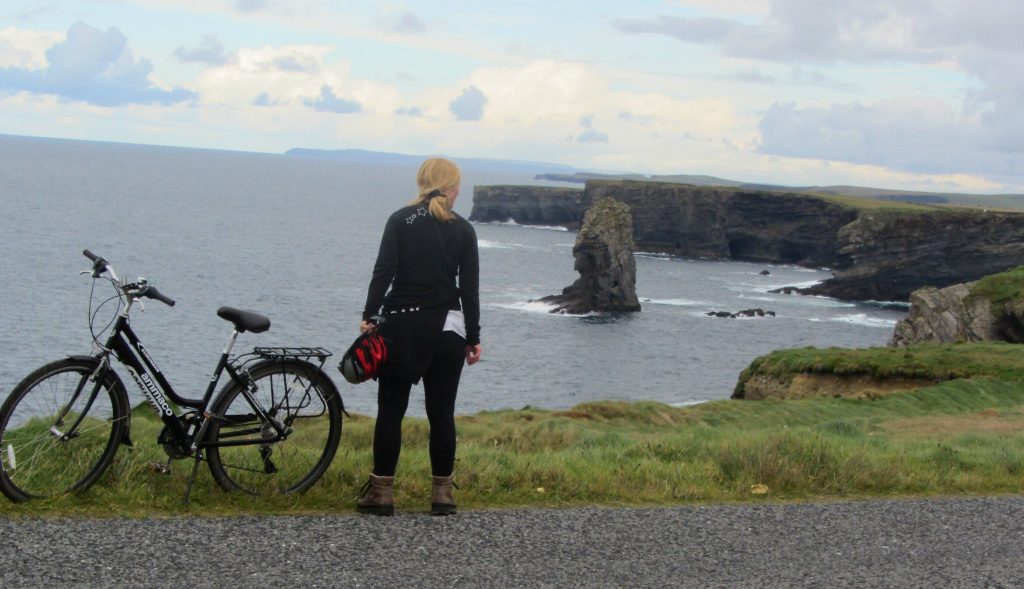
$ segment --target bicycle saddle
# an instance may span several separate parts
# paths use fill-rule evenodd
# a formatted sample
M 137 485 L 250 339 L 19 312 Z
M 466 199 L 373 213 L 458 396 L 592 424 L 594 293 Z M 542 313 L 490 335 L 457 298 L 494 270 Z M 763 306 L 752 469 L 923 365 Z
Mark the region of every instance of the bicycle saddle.
M 240 310 L 232 307 L 224 306 L 217 310 L 218 316 L 233 323 L 237 331 L 244 332 L 261 333 L 267 331 L 270 327 L 271 323 L 269 318 L 265 316 L 252 311 Z

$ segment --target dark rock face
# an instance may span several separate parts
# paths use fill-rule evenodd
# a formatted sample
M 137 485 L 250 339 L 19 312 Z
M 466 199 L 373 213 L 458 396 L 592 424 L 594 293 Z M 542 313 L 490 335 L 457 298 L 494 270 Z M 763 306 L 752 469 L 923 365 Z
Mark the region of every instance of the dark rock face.
M 902 211 L 867 211 L 837 233 L 838 252 L 830 266 L 835 277 L 802 292 L 855 300 L 908 300 L 912 292 L 925 286 L 943 287 L 959 283 L 968 282 L 1024 264 L 1024 214 L 962 210 Z
M 773 311 L 766 311 L 760 308 L 751 308 L 732 313 L 724 311 L 713 311 L 705 313 L 707 315 L 722 318 L 727 318 L 756 317 L 764 317 L 766 316 L 773 317 L 777 314 Z
M 940 289 L 928 287 L 913 292 L 910 298 L 911 308 L 906 318 L 898 322 L 888 346 L 899 347 L 921 342 L 956 343 L 962 342 L 1001 341 L 1013 343 L 1024 343 L 1024 300 L 1018 298 L 996 304 L 988 298 L 972 293 L 973 283 L 957 284 Z
M 594 312 L 629 312 L 641 310 L 635 290 L 636 269 L 634 255 L 633 228 L 629 207 L 612 199 L 605 199 L 595 203 L 587 210 L 582 227 L 577 235 L 573 251 L 575 260 L 574 267 L 581 276 L 570 286 L 565 288 L 561 294 L 544 297 L 540 301 L 557 305 L 552 313 L 584 314 Z
M 920 342 L 930 342 L 951 343 L 971 341 L 990 341 L 995 339 L 996 329 L 990 303 L 987 299 L 969 296 L 971 283 L 954 285 L 941 289 L 929 287 L 915 291 L 910 297 L 911 308 L 906 318 L 898 322 L 888 346 L 903 346 Z
M 1024 214 L 961 209 L 910 210 L 854 208 L 809 195 L 733 188 L 634 181 L 590 180 L 583 192 L 545 187 L 476 187 L 472 220 L 504 221 L 511 218 L 520 223 L 555 224 L 573 228 L 582 211 L 601 198 L 612 198 L 630 206 L 636 247 L 643 251 L 667 253 L 683 257 L 728 259 L 832 268 L 834 278 L 799 292 L 853 300 L 906 301 L 912 292 L 926 286 L 941 287 L 974 280 L 1024 264 Z
M 629 205 L 633 213 L 634 235 L 638 248 L 686 257 L 702 257 L 825 267 L 832 259 L 836 251 L 835 233 L 856 217 L 856 212 L 822 199 L 802 195 L 750 191 L 728 188 L 636 182 L 593 181 L 587 183 L 582 202 L 584 206 L 600 198 L 610 197 Z
M 495 186 L 475 186 L 473 197 L 473 207 L 469 220 L 480 222 L 504 222 L 512 220 L 519 224 L 561 226 L 578 230 L 583 217 L 583 209 L 580 204 L 583 193 L 582 189 L 554 187 L 497 185 Z

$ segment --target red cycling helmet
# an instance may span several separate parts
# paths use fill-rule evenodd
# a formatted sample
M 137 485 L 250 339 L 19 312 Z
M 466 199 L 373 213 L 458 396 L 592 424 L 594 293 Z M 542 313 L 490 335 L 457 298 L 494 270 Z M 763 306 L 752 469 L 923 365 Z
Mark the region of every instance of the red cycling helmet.
M 380 369 L 388 359 L 388 349 L 386 341 L 376 329 L 374 331 L 360 335 L 350 347 L 343 356 L 338 368 L 348 382 L 358 384 L 377 377 Z

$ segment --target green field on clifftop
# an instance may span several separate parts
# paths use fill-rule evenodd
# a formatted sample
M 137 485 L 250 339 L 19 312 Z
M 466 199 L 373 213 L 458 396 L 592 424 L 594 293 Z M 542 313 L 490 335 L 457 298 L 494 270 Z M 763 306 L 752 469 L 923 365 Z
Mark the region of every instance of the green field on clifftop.
M 596 402 L 559 412 L 525 408 L 458 417 L 457 499 L 461 509 L 597 505 L 628 506 L 978 494 L 1024 493 L 1024 384 L 989 378 L 952 380 L 930 388 L 873 399 L 820 398 L 794 401 L 716 401 L 684 408 L 649 402 Z M 303 495 L 256 498 L 221 492 L 203 467 L 189 509 L 181 506 L 190 462 L 178 462 L 171 475 L 154 474 L 146 465 L 165 458 L 153 442 L 160 425 L 145 407 L 133 417 L 134 448 L 122 448 L 112 469 L 85 494 L 23 504 L 0 501 L 1 515 L 150 516 L 187 513 L 209 515 L 308 513 L 353 513 L 358 490 L 370 472 L 373 419 L 356 415 L 346 421 L 337 458 L 323 479 Z M 430 489 L 427 422 L 423 419 L 407 419 L 404 429 L 404 445 L 396 483 L 398 510 L 424 513 L 429 509 Z M 1020 374 L 1018 365 L 1006 374 Z

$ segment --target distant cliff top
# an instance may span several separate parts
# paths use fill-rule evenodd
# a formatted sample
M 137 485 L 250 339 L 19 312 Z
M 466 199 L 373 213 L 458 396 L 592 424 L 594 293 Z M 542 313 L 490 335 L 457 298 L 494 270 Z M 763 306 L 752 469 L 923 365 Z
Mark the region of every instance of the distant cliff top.
M 580 184 L 592 181 L 631 181 L 667 184 L 685 184 L 697 186 L 720 187 L 762 192 L 773 192 L 867 199 L 929 205 L 946 205 L 1014 210 L 1024 210 L 1024 194 L 981 194 L 940 192 L 904 191 L 878 188 L 842 185 L 796 187 L 744 182 L 703 175 L 683 175 L 602 174 L 601 173 L 546 173 L 537 175 L 536 179 Z
M 846 208 L 858 210 L 919 212 L 924 213 L 940 211 L 975 211 L 981 213 L 986 210 L 980 207 L 947 202 L 939 203 L 917 202 L 888 198 L 877 198 L 866 196 L 867 192 L 858 194 L 846 194 L 836 191 L 829 191 L 827 187 L 819 189 L 788 189 L 781 187 L 771 189 L 753 185 L 738 186 L 732 185 L 695 184 L 677 182 L 664 182 L 627 178 L 590 179 L 586 183 L 587 187 L 599 188 L 630 187 L 634 188 L 645 185 L 657 186 L 665 190 L 666 184 L 684 190 L 688 187 L 699 187 L 703 189 L 719 188 L 730 194 L 785 198 L 812 198 L 822 200 Z M 1024 211 L 1024 199 L 1020 207 Z

